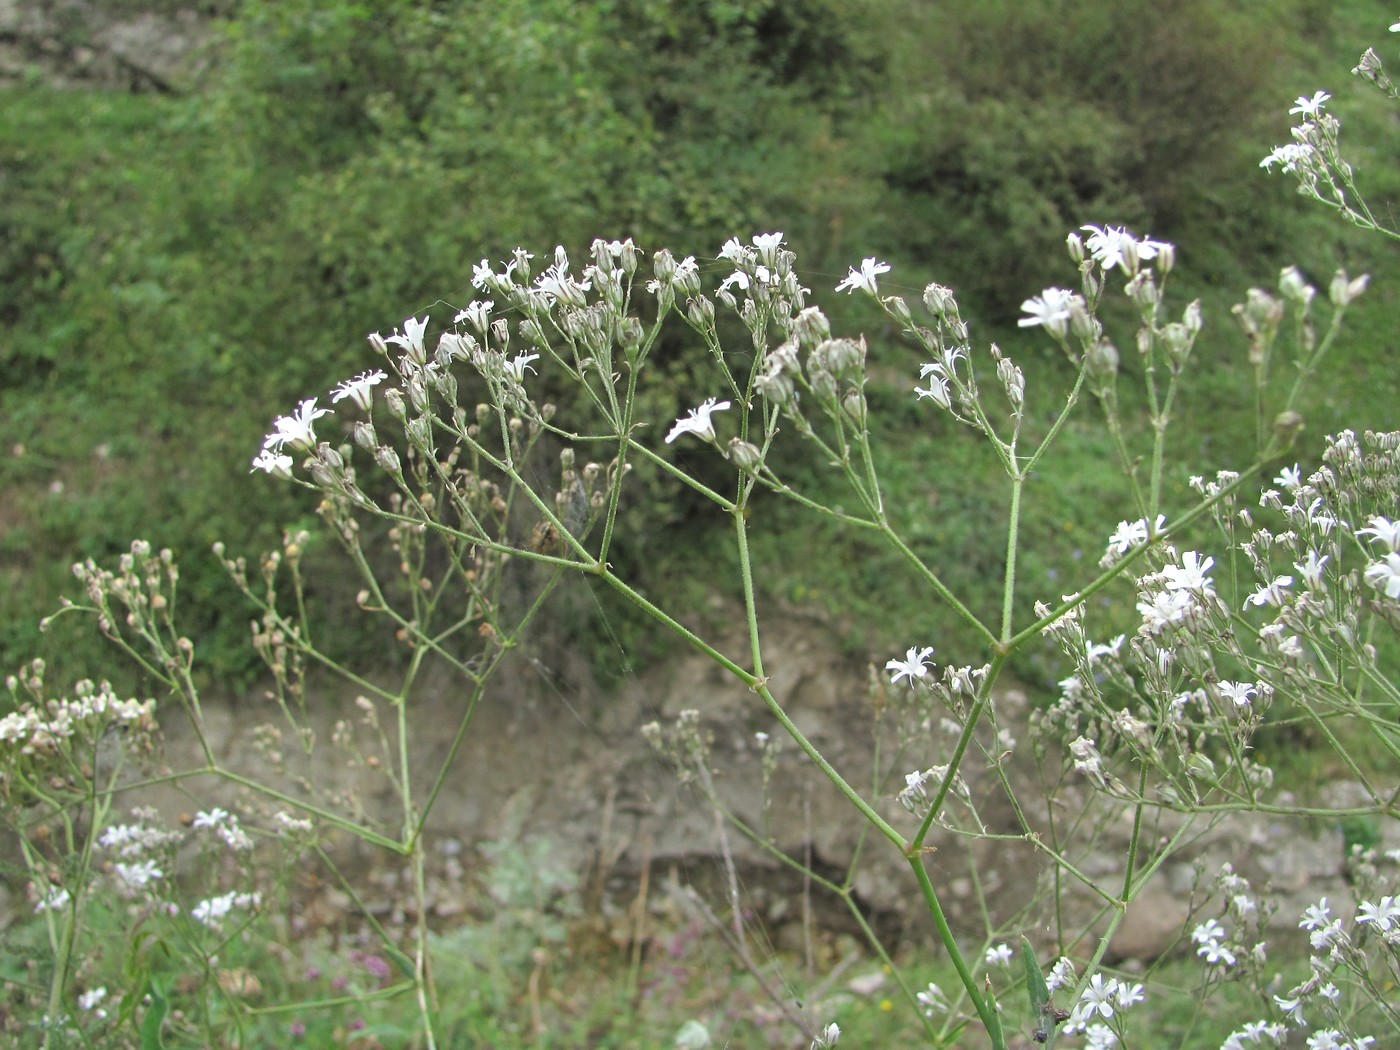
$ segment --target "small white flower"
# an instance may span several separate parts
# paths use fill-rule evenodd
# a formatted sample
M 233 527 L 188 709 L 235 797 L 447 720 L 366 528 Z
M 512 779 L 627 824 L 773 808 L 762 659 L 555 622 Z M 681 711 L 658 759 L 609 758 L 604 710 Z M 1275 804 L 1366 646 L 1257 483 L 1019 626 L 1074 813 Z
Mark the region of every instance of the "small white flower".
M 690 410 L 689 416 L 679 418 L 664 441 L 669 444 L 685 433 L 692 433 L 707 441 L 713 441 L 716 436 L 710 418 L 714 412 L 730 409 L 730 401 L 717 402 L 715 398 L 709 398 L 697 408 Z
M 1306 117 L 1313 117 L 1320 114 L 1325 104 L 1331 97 L 1327 91 L 1321 90 L 1311 97 L 1301 96 L 1295 100 L 1294 106 L 1289 110 L 1289 114 L 1300 114 Z
M 859 271 L 851 267 L 848 277 L 836 286 L 835 290 L 851 292 L 858 290 L 865 291 L 873 295 L 877 293 L 877 277 L 881 274 L 889 272 L 891 268 L 889 264 L 879 261 L 872 256 L 863 260 Z
M 1330 556 L 1323 556 L 1319 557 L 1316 551 L 1310 549 L 1304 562 L 1300 563 L 1295 563 L 1294 567 L 1298 570 L 1309 589 L 1321 589 L 1323 585 L 1323 571 Z
M 1112 1050 L 1117 1046 L 1118 1038 L 1111 1028 L 1101 1023 L 1097 1023 L 1087 1027 L 1084 1033 L 1086 1041 L 1084 1050 Z
M 54 911 L 64 908 L 70 900 L 70 893 L 64 887 L 52 887 L 35 906 L 35 912 Z
M 510 377 L 518 383 L 523 383 L 526 369 L 534 373 L 535 369 L 529 367 L 530 363 L 539 358 L 539 354 L 522 354 L 516 356 L 512 361 L 504 363 L 506 370 Z
M 196 814 L 192 826 L 197 829 L 204 828 L 216 828 L 223 824 L 230 816 L 229 812 L 221 808 L 217 807 L 209 811 L 201 811 Z
M 336 403 L 348 397 L 362 410 L 368 411 L 372 405 L 373 387 L 381 382 L 387 377 L 383 370 L 365 371 L 351 380 L 344 381 L 338 385 L 332 393 L 332 402 Z
M 1212 557 L 1203 558 L 1196 551 L 1188 551 L 1181 555 L 1181 566 L 1167 565 L 1162 570 L 1168 590 L 1173 591 L 1183 590 L 1201 594 L 1211 594 L 1213 579 L 1205 574 L 1215 564 Z
M 1361 902 L 1357 919 L 1357 923 L 1372 923 L 1383 932 L 1389 932 L 1400 918 L 1400 905 L 1393 896 L 1385 896 L 1380 898 L 1379 903 Z
M 1299 465 L 1295 463 L 1293 466 L 1283 468 L 1279 475 L 1274 478 L 1273 482 L 1287 491 L 1292 491 L 1302 486 L 1301 471 Z
M 929 397 L 942 408 L 946 410 L 951 408 L 951 397 L 949 391 L 949 382 L 941 376 L 934 374 L 930 379 L 928 389 L 915 387 L 915 393 L 917 398 Z
M 1004 943 L 987 948 L 984 957 L 986 966 L 1009 966 L 1015 955 L 1011 948 Z
M 1202 945 L 1198 949 L 1198 955 L 1204 958 L 1208 965 L 1216 965 L 1235 966 L 1237 959 L 1233 952 L 1227 947 L 1217 942 L 1212 941 Z
M 1096 1014 L 1106 1019 L 1113 1017 L 1118 996 L 1119 982 L 1114 977 L 1105 981 L 1102 974 L 1095 973 L 1081 994 L 1078 1006 L 1082 1009 L 1083 1020 L 1087 1021 Z
M 1145 1001 L 1145 997 L 1142 984 L 1129 984 L 1125 982 L 1120 982 L 1116 992 L 1119 1008 L 1126 1009 L 1139 1002 Z
M 265 438 L 263 448 L 274 453 L 283 451 L 285 445 L 300 449 L 310 449 L 315 445 L 314 420 L 322 416 L 331 414 L 330 410 L 316 408 L 316 398 L 302 401 L 293 415 L 279 417 L 274 420 L 274 431 Z
M 1057 287 L 1046 288 L 1039 296 L 1025 300 L 1019 308 L 1029 315 L 1018 320 L 1018 327 L 1042 326 L 1055 335 L 1063 336 L 1067 333 L 1071 315 L 1070 306 L 1076 296 L 1070 291 Z
M 1275 607 L 1281 606 L 1286 599 L 1286 591 L 1294 582 L 1293 577 L 1284 575 L 1277 577 L 1264 587 L 1248 596 L 1246 604 L 1261 607 L 1267 605 Z
M 1217 688 L 1222 698 L 1232 701 L 1236 707 L 1245 707 L 1249 705 L 1251 699 L 1257 692 L 1257 685 L 1250 683 L 1238 683 L 1227 681 L 1221 681 Z
M 885 669 L 891 673 L 891 683 L 896 684 L 903 678 L 909 678 L 912 685 L 915 678 L 924 678 L 927 674 L 929 669 L 924 665 L 934 652 L 933 646 L 920 649 L 912 647 L 907 650 L 904 661 L 892 659 L 887 662 Z
M 1373 516 L 1370 520 L 1369 526 L 1357 529 L 1355 533 L 1358 537 L 1368 534 L 1384 543 L 1392 551 L 1400 550 L 1400 521 L 1394 522 L 1380 516 Z
M 737 270 L 720 284 L 720 291 L 728 290 L 731 286 L 736 286 L 742 291 L 747 291 L 750 286 L 750 278 L 745 272 Z
M 1386 555 L 1384 559 L 1367 567 L 1364 574 L 1367 581 L 1374 587 L 1392 599 L 1400 598 L 1400 553 L 1393 551 Z
M 79 1008 L 85 1011 L 91 1011 L 99 1005 L 107 996 L 107 991 L 105 986 L 88 991 L 79 996 L 78 1001 Z
M 949 1008 L 945 994 L 937 984 L 930 982 L 926 989 L 918 993 L 916 997 L 923 1009 L 926 1017 L 933 1018 L 936 1014 L 946 1012 Z
M 163 872 L 154 861 L 146 860 L 128 864 L 120 862 L 115 863 L 115 871 L 122 882 L 130 889 L 139 889 L 154 881 L 163 877 Z
M 422 321 L 411 317 L 404 321 L 404 331 L 401 336 L 396 329 L 395 334 L 385 338 L 385 342 L 394 343 L 404 348 L 413 360 L 420 362 L 427 360 L 423 345 L 423 336 L 429 319 L 426 314 Z
M 1219 940 L 1226 936 L 1226 931 L 1222 925 L 1214 919 L 1210 919 L 1194 928 L 1191 937 L 1198 944 L 1204 944 Z
M 1047 989 L 1052 992 L 1062 988 L 1073 986 L 1075 979 L 1074 966 L 1072 961 L 1067 957 L 1060 957 L 1052 967 L 1047 979 Z
M 270 475 L 286 480 L 292 477 L 293 458 L 288 455 L 264 448 L 252 461 L 252 467 L 254 471 L 261 470 Z

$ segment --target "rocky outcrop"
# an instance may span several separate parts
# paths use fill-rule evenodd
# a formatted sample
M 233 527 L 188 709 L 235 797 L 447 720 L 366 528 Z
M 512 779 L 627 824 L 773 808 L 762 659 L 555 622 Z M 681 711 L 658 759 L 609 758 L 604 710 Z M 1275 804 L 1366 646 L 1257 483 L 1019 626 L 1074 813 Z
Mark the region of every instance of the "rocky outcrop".
M 180 92 L 192 88 L 205 65 L 203 54 L 213 19 L 230 8 L 226 0 L 202 4 L 164 3 L 116 3 L 87 0 L 0 0 L 0 84 L 40 82 L 61 87 L 83 86 L 136 91 Z

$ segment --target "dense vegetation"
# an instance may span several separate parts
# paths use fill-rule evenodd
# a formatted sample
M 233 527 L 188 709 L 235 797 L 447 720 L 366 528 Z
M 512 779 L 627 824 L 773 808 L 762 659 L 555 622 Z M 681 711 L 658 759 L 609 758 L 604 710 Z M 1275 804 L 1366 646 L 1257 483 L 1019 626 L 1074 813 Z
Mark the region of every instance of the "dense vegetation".
M 1065 231 L 1087 222 L 1123 224 L 1182 246 L 1181 282 L 1219 306 L 1296 260 L 1321 283 L 1338 263 L 1377 274 L 1377 294 L 1357 313 L 1338 367 L 1352 374 L 1308 422 L 1312 433 L 1391 422 L 1399 381 L 1380 353 L 1399 266 L 1322 215 L 1298 208 L 1286 181 L 1263 178 L 1257 160 L 1286 134 L 1286 100 L 1327 84 L 1347 128 L 1379 128 L 1381 105 L 1338 81 L 1393 13 L 1378 3 L 1321 4 L 1310 0 L 1176 0 L 1123 4 L 798 0 L 444 0 L 430 5 L 398 0 L 248 0 L 218 5 L 207 75 L 182 93 L 157 95 L 46 86 L 41 78 L 5 89 L 0 114 L 0 308 L 4 386 L 0 393 L 0 666 L 44 650 L 35 624 L 68 587 L 71 560 L 112 555 L 139 534 L 181 552 L 189 629 L 197 628 L 205 668 L 233 685 L 249 673 L 245 616 L 207 549 L 216 538 L 252 554 L 292 522 L 316 528 L 304 494 L 246 471 L 272 415 L 366 366 L 363 336 L 429 310 L 439 323 L 472 298 L 470 264 L 523 244 L 540 253 L 607 235 L 710 257 L 730 235 L 784 230 L 817 297 L 850 330 L 871 319 L 828 291 L 848 264 L 875 252 L 895 265 L 892 285 L 917 288 L 933 277 L 957 287 L 981 338 L 1011 338 L 1019 300 L 1070 275 L 1061 247 Z M 872 390 L 895 470 L 928 498 L 903 510 L 967 577 L 1001 556 L 976 453 L 911 410 L 914 352 L 871 330 L 885 388 Z M 895 626 L 927 611 L 903 608 L 891 566 L 838 534 L 802 537 L 824 568 L 815 578 L 783 551 L 795 541 L 776 508 L 763 585 L 781 599 L 842 612 L 854 651 L 890 644 Z M 1068 436 L 1080 453 L 1028 509 L 1028 536 L 1064 535 L 1064 559 L 1100 549 L 1102 537 L 1078 534 L 1078 507 L 1115 498 L 1096 473 L 1103 438 L 1087 427 Z M 673 492 L 641 490 L 623 556 L 649 566 L 653 589 L 690 575 L 648 556 L 683 534 L 693 558 L 707 558 L 702 530 Z M 1233 436 L 1218 426 L 1212 406 L 1232 397 L 1243 341 L 1218 325 L 1204 345 L 1219 374 L 1185 407 L 1204 470 L 1224 463 Z M 657 425 L 690 403 L 688 347 L 668 348 L 674 389 L 654 390 Z M 1056 563 L 1026 565 L 1035 580 L 1052 592 Z M 352 596 L 321 593 L 331 622 Z M 1376 204 L 1398 185 L 1367 184 Z

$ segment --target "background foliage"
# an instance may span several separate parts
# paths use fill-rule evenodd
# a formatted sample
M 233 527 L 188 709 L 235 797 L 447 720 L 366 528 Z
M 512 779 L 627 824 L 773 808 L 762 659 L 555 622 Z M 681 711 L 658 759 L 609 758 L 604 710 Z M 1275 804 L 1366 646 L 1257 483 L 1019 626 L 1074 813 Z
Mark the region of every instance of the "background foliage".
M 472 298 L 470 264 L 522 244 L 540 253 L 605 235 L 712 257 L 727 237 L 783 229 L 821 303 L 850 330 L 871 319 L 828 291 L 850 263 L 875 253 L 895 264 L 891 290 L 935 279 L 956 286 L 977 335 L 1011 342 L 1020 299 L 1071 277 L 1061 246 L 1066 231 L 1085 222 L 1122 224 L 1182 246 L 1178 291 L 1220 309 L 1296 260 L 1322 285 L 1336 264 L 1375 271 L 1377 292 L 1355 313 L 1341 367 L 1357 375 L 1308 421 L 1312 432 L 1389 423 L 1397 388 L 1384 321 L 1400 269 L 1373 243 L 1295 205 L 1286 180 L 1262 177 L 1257 159 L 1287 135 L 1286 100 L 1327 85 L 1356 140 L 1385 141 L 1382 106 L 1343 75 L 1394 14 L 1377 3 L 1320 4 L 1314 0 L 1167 0 L 1121 4 L 798 0 L 438 0 L 247 0 L 214 5 L 208 73 L 182 95 L 48 87 L 41 75 L 4 89 L 0 115 L 0 369 L 0 486 L 0 666 L 45 649 L 35 624 L 68 587 L 71 560 L 115 554 L 137 534 L 176 548 L 206 670 L 233 686 L 251 674 L 243 610 L 207 550 L 216 538 L 251 554 L 289 524 L 317 525 L 302 494 L 245 472 L 271 417 L 369 365 L 362 337 L 429 310 L 439 323 Z M 883 378 L 871 393 L 894 471 L 927 497 L 901 510 L 968 580 L 1000 557 L 998 493 L 978 486 L 990 465 L 909 403 L 919 358 L 877 327 L 869 332 Z M 907 624 L 957 645 L 956 629 L 902 603 L 896 568 L 846 536 L 796 530 L 778 505 L 759 556 L 770 595 L 842 618 L 854 653 L 909 643 Z M 1042 484 L 1024 526 L 1044 560 L 1028 562 L 1026 594 L 1054 592 L 1056 575 L 1103 546 L 1082 524 L 1118 495 L 1099 475 L 1103 438 L 1087 425 L 1069 435 L 1078 453 Z M 686 559 L 709 560 L 704 518 L 672 490 L 637 493 L 625 549 L 653 589 L 681 587 Z M 1228 464 L 1232 436 L 1214 410 L 1242 392 L 1243 342 L 1219 324 L 1204 337 L 1202 354 L 1220 363 L 1184 408 L 1201 470 Z M 657 426 L 707 395 L 689 384 L 691 347 L 666 347 L 670 383 L 652 392 Z M 322 585 L 318 598 L 333 625 L 352 598 Z M 646 646 L 609 607 L 610 629 L 641 659 Z M 1373 202 L 1384 205 L 1398 187 L 1368 183 Z M 347 616 L 339 645 L 360 645 Z M 1028 372 L 1060 366 L 1033 353 Z

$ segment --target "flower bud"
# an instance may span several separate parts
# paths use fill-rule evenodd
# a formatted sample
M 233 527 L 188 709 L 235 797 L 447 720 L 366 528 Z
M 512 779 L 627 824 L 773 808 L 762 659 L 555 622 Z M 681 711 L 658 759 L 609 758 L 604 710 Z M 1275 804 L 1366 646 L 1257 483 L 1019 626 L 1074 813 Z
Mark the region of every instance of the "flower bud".
M 1315 289 L 1309 285 L 1296 265 L 1291 265 L 1281 271 L 1278 288 L 1286 300 L 1306 306 L 1310 303 L 1315 294 Z
M 715 317 L 714 303 L 706 297 L 701 296 L 689 301 L 687 309 L 689 318 L 696 327 L 703 329 L 713 328 Z M 732 307 L 733 297 L 726 292 L 721 292 L 720 296 L 728 296 Z
M 1341 307 L 1347 306 L 1365 290 L 1369 282 L 1369 275 L 1362 275 L 1354 279 L 1350 279 L 1344 270 L 1339 270 L 1334 276 L 1329 288 L 1329 297 L 1334 306 Z
M 891 296 L 884 300 L 885 305 L 895 317 L 901 325 L 908 327 L 912 325 L 912 315 L 904 299 L 897 296 Z
M 807 346 L 814 346 L 831 337 L 830 323 L 821 310 L 814 306 L 802 310 L 797 316 L 794 322 L 794 332 L 800 344 Z
M 844 396 L 842 402 L 842 408 L 851 419 L 860 427 L 864 427 L 866 418 L 866 403 L 863 394 L 858 389 L 851 389 Z
M 1068 252 L 1071 260 L 1076 266 L 1082 263 L 1085 258 L 1084 244 L 1078 233 L 1072 232 L 1067 236 L 1066 243 Z
M 754 474 L 762 464 L 763 458 L 760 450 L 757 446 L 736 437 L 731 439 L 728 445 L 727 458 L 742 471 L 749 474 Z
M 923 301 L 927 309 L 937 318 L 941 320 L 945 319 L 956 322 L 959 318 L 958 307 L 952 289 L 931 282 L 925 289 L 923 295 Z
M 1286 445 L 1290 444 L 1304 428 L 1304 419 L 1298 412 L 1290 410 L 1279 413 L 1274 422 L 1274 434 Z
M 406 415 L 405 403 L 402 392 L 397 388 L 391 387 L 384 390 L 384 401 L 391 416 L 396 419 L 402 421 Z

